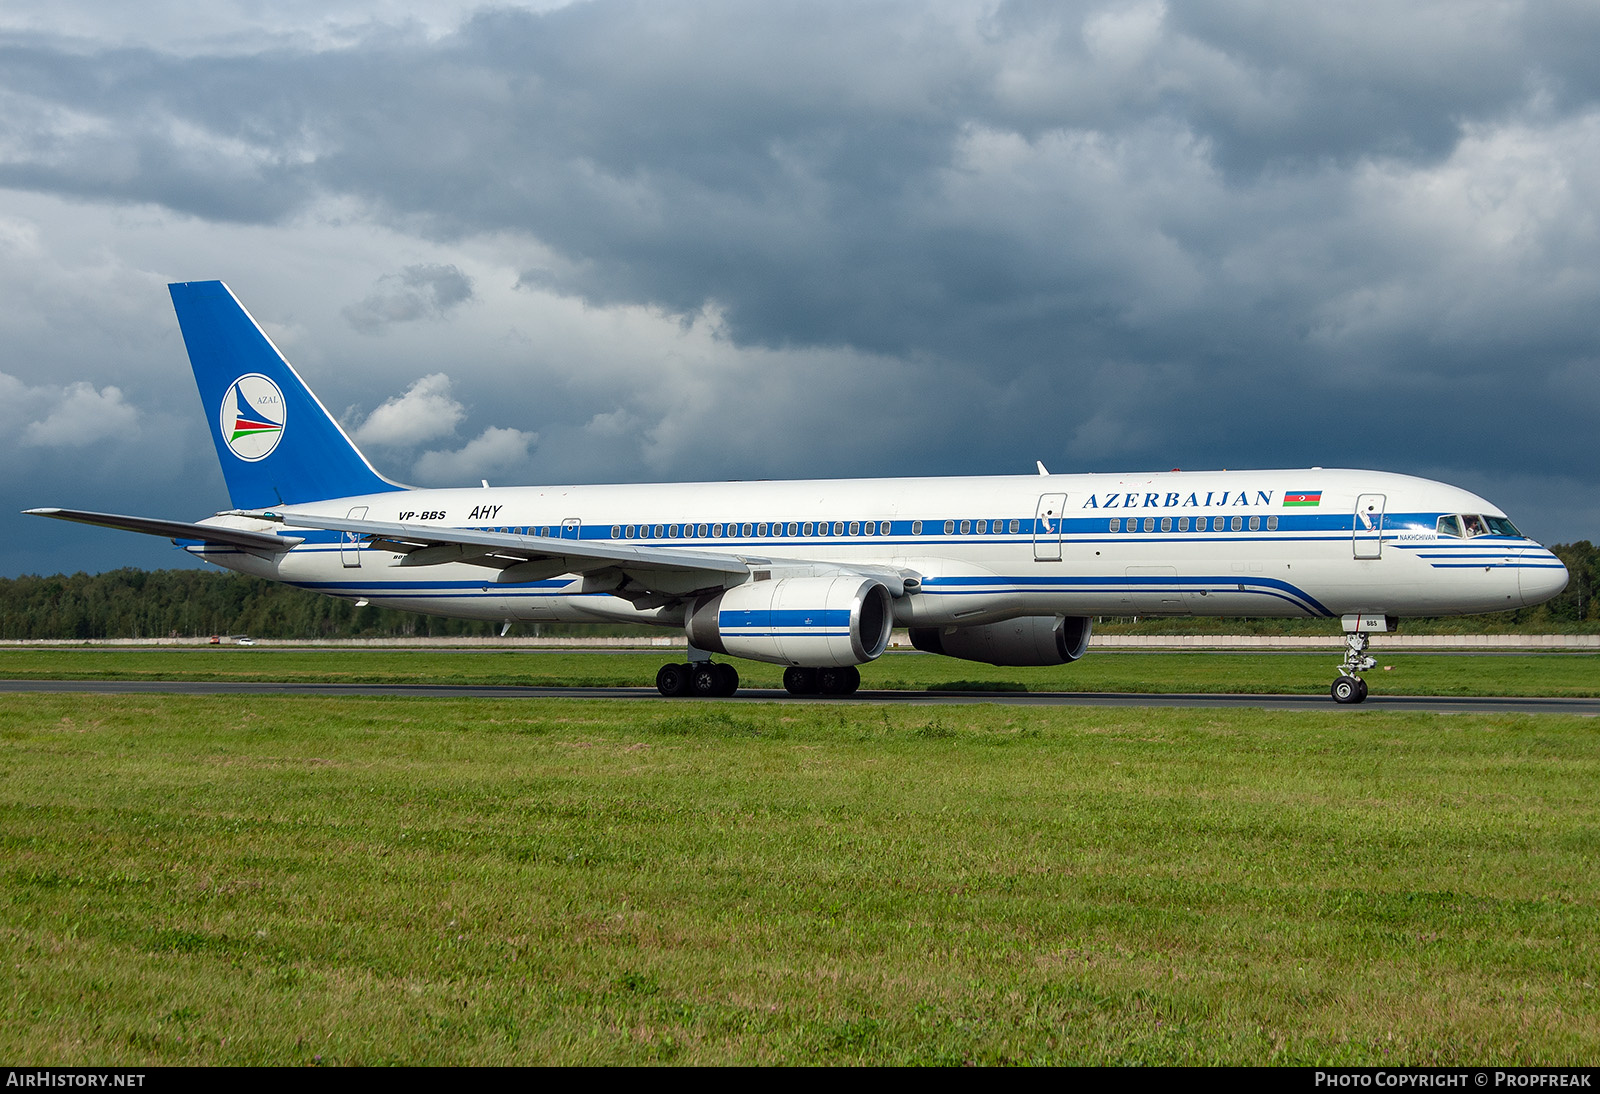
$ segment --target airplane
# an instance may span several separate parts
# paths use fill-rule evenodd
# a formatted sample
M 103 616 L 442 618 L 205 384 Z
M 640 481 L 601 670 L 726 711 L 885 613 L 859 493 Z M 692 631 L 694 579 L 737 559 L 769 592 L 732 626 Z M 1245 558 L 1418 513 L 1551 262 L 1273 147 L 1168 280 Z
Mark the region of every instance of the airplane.
M 882 655 L 898 625 L 918 650 L 998 666 L 1058 666 L 1084 656 L 1097 615 L 1338 618 L 1347 641 L 1330 696 L 1342 704 L 1366 699 L 1370 635 L 1397 630 L 1401 618 L 1495 612 L 1543 602 L 1563 590 L 1569 575 L 1556 555 L 1520 532 L 1499 508 L 1464 489 L 1403 474 L 1322 468 L 1117 474 L 1034 475 L 873 479 L 414 489 L 380 475 L 223 282 L 204 280 L 168 286 L 233 507 L 193 523 L 59 508 L 29 509 L 30 514 L 162 536 L 209 563 L 331 595 L 421 613 L 513 623 L 549 621 L 649 624 L 682 632 L 688 660 L 662 666 L 655 683 L 662 696 L 726 696 L 738 689 L 738 672 L 716 654 L 784 665 L 783 685 L 791 694 L 849 695 L 859 688 L 860 666 Z

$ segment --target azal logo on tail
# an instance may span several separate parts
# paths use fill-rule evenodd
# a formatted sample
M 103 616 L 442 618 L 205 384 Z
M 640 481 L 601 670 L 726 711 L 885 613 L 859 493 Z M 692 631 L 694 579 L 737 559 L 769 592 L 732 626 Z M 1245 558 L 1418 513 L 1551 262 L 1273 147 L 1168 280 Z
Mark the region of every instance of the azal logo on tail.
M 241 459 L 252 462 L 263 459 L 273 451 L 281 439 L 285 423 L 285 406 L 282 392 L 272 380 L 260 374 L 250 374 L 237 379 L 222 399 L 220 424 L 222 436 L 230 451 Z

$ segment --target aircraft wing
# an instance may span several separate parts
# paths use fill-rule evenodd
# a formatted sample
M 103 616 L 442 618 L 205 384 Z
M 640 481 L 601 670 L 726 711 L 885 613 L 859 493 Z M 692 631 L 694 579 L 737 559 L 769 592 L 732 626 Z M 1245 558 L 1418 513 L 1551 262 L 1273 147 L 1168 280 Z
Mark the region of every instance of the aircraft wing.
M 427 565 L 454 562 L 474 564 L 505 570 L 524 564 L 545 564 L 524 567 L 525 572 L 580 573 L 612 568 L 630 571 L 664 570 L 746 575 L 753 565 L 764 565 L 771 560 L 684 548 L 617 544 L 429 525 L 395 523 L 310 515 L 287 510 L 243 512 L 236 515 L 283 522 L 290 527 L 340 531 L 369 540 L 375 548 L 404 554 L 401 565 Z
M 51 507 L 25 510 L 24 515 L 34 515 L 155 535 L 175 540 L 188 540 L 261 552 L 281 553 L 305 541 L 302 537 L 285 536 L 185 522 Z

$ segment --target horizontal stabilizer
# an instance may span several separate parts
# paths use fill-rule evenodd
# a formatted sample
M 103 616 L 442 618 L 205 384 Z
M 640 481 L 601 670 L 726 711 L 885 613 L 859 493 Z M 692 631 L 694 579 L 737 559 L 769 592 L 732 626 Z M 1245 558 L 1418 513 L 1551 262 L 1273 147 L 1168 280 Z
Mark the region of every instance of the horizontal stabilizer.
M 169 520 L 57 508 L 36 508 L 24 511 L 25 515 L 34 515 L 160 536 L 175 540 L 196 540 L 207 543 L 281 554 L 304 541 L 303 537 L 285 536 Z

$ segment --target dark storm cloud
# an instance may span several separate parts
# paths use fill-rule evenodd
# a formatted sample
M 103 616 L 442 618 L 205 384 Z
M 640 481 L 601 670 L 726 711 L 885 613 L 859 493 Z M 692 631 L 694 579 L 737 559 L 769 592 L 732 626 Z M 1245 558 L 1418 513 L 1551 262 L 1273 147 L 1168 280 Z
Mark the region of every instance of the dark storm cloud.
M 903 4 L 590 3 L 550 12 L 484 11 L 439 40 L 382 32 L 351 48 L 184 57 L 16 40 L 0 54 L 0 185 L 164 206 L 201 218 L 277 224 L 326 197 L 354 202 L 388 224 L 443 240 L 499 235 L 533 241 L 521 280 L 599 304 L 646 303 L 689 317 L 714 304 L 729 338 L 749 347 L 850 347 L 906 367 L 902 412 L 925 415 L 931 438 L 901 458 L 921 470 L 1014 467 L 1019 449 L 1085 467 L 1307 463 L 1551 466 L 1569 475 L 1592 474 L 1600 268 L 1596 247 L 1600 15 L 1592 4 L 1451 3 L 1004 3 L 990 10 Z M 436 286 L 395 283 L 345 313 L 362 330 L 448 309 Z M 854 405 L 834 375 L 815 399 L 840 402 L 840 428 L 851 428 L 884 408 Z

